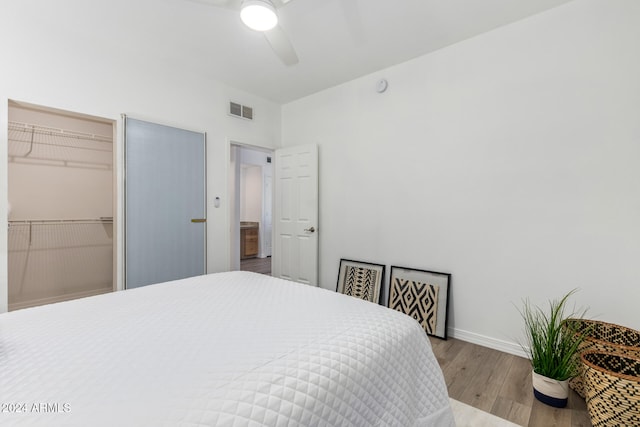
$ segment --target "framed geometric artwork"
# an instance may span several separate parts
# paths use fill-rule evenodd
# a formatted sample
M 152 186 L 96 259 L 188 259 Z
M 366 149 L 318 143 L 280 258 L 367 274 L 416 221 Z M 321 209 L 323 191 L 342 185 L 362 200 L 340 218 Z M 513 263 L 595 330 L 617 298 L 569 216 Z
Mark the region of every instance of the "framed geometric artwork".
M 388 307 L 406 314 L 415 319 L 423 328 L 427 334 L 443 339 L 447 339 L 447 316 L 451 274 L 392 266 L 389 289 Z
M 381 265 L 344 259 L 340 259 L 340 263 L 337 287 L 337 292 L 341 293 L 379 304 L 381 286 L 383 282 L 385 266 Z

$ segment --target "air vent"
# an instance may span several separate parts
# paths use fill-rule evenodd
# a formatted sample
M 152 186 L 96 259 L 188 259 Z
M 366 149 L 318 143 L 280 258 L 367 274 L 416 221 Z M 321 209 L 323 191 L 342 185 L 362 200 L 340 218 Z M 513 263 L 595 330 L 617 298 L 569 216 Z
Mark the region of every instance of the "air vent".
M 242 107 L 242 117 L 245 118 L 252 120 L 253 118 L 253 110 L 251 107 L 243 106 Z
M 231 115 L 234 115 L 240 117 L 242 116 L 242 105 L 232 102 L 230 102 L 230 109 L 229 111 Z
M 229 113 L 230 115 L 251 120 L 253 119 L 253 108 L 239 104 L 234 102 L 229 102 Z

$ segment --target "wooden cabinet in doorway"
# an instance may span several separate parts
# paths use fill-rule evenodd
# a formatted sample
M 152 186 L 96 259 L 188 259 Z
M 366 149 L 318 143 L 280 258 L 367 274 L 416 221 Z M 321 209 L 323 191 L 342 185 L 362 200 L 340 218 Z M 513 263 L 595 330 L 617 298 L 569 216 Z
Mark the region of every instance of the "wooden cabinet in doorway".
M 241 254 L 241 259 L 256 257 L 258 255 L 259 249 L 258 242 L 259 244 L 259 227 L 257 222 L 242 221 L 241 224 L 240 236 Z

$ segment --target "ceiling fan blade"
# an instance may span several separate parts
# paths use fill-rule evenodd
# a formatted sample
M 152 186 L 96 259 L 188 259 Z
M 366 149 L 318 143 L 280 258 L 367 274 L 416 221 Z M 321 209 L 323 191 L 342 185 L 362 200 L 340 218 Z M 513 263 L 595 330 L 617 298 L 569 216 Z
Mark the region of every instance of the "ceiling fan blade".
M 271 1 L 276 8 L 279 8 L 283 6 L 293 0 L 271 0 Z
M 190 1 L 217 7 L 221 7 L 231 9 L 239 9 L 241 4 L 241 0 L 190 0 Z
M 271 30 L 264 32 L 264 36 L 270 44 L 276 54 L 282 61 L 285 65 L 289 66 L 297 64 L 299 60 L 294 48 L 284 30 L 278 25 Z
M 349 31 L 357 44 L 363 44 L 365 41 L 365 32 L 362 23 L 361 16 L 357 0 L 342 0 L 341 2 L 344 16 L 348 26 Z

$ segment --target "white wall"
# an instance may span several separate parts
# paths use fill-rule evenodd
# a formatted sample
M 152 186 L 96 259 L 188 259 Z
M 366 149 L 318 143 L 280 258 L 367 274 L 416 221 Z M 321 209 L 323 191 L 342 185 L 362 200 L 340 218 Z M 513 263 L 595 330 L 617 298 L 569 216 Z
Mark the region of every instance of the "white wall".
M 517 353 L 522 323 L 515 306 L 526 296 L 541 304 L 576 287 L 581 288 L 574 301 L 590 308 L 590 315 L 640 329 L 637 305 L 640 295 L 640 167 L 640 48 L 640 2 L 633 0 L 579 0 L 436 52 L 283 106 L 283 146 L 318 142 L 320 155 L 320 284 L 326 288 L 335 288 L 340 257 L 452 273 L 450 324 L 456 336 Z M 388 92 L 377 95 L 374 83 L 383 76 L 389 80 Z
M 263 190 L 262 173 L 262 168 L 258 166 L 243 165 L 241 168 L 241 197 L 240 221 L 250 221 L 260 223 L 262 218 L 262 194 Z
M 3 54 L 3 64 L 0 68 L 0 144 L 6 147 L 7 103 L 9 99 L 78 112 L 118 121 L 116 148 L 117 157 L 118 195 L 122 195 L 122 140 L 121 113 L 175 126 L 207 132 L 208 226 L 208 272 L 222 271 L 229 269 L 229 219 L 228 196 L 229 140 L 273 148 L 280 143 L 280 107 L 273 103 L 206 78 L 190 68 L 191 64 L 174 63 L 158 55 L 150 55 L 113 43 L 93 43 L 78 29 L 91 27 L 102 7 L 109 8 L 110 13 L 126 13 L 126 8 L 152 6 L 120 0 L 88 6 L 83 0 L 65 0 L 53 3 L 46 0 L 31 0 L 2 6 L 3 24 L 0 28 L 0 50 Z M 0 312 L 6 308 L 6 228 L 0 228 Z M 6 218 L 7 182 L 7 150 L 0 150 L 0 216 Z M 230 99 L 254 107 L 255 121 L 247 121 L 227 116 L 226 109 Z M 213 206 L 216 195 L 221 197 L 220 209 Z M 121 278 L 122 252 L 120 247 L 118 264 Z M 122 207 L 120 203 L 116 220 L 122 219 Z M 145 22 L 136 22 L 143 34 Z M 113 38 L 118 34 L 118 27 L 113 27 Z M 120 235 L 116 241 L 123 241 Z

